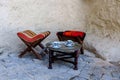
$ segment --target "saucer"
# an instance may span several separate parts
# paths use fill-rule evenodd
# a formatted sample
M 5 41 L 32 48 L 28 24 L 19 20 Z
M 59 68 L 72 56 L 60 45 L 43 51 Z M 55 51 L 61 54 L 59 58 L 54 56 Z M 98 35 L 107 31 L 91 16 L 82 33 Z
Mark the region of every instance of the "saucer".
M 70 47 L 74 46 L 74 43 L 70 43 L 72 44 L 64 44 L 68 47 Z
M 62 46 L 60 45 L 56 46 L 52 46 L 52 48 L 60 48 Z

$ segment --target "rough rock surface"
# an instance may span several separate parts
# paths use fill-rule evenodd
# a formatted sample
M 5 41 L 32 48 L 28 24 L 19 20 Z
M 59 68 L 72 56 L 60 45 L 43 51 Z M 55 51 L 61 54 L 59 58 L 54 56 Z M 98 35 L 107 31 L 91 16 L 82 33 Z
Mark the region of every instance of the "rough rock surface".
M 87 15 L 87 20 L 86 25 L 87 23 L 86 27 L 87 26 L 86 30 L 88 34 L 87 33 L 86 41 L 86 45 L 87 49 L 90 49 L 91 51 L 99 54 L 103 56 L 102 57 L 109 61 L 120 61 L 120 53 L 119 55 L 120 51 L 120 0 L 86 0 L 89 6 L 89 13 Z
M 34 59 L 34 57 L 29 55 L 24 56 L 23 58 L 17 58 L 19 57 L 15 56 L 15 52 L 13 56 L 13 54 L 9 54 L 9 56 L 5 58 L 1 58 L 0 61 L 0 66 L 1 64 L 0 71 L 0 80 L 120 80 L 120 66 L 116 66 L 100 59 L 99 58 L 91 57 L 87 55 L 81 55 L 79 56 L 78 65 L 79 70 L 73 70 L 73 65 L 71 64 L 60 61 L 56 61 L 53 65 L 53 69 L 48 69 L 48 58 L 47 56 L 43 58 L 43 60 Z M 87 53 L 86 51 L 85 53 Z

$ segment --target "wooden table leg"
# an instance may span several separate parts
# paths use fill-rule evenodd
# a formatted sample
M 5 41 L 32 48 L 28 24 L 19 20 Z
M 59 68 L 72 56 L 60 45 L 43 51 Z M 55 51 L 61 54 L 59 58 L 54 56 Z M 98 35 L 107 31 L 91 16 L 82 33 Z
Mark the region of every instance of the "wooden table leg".
M 53 51 L 49 50 L 49 55 L 48 53 L 49 57 L 49 64 L 48 69 L 52 69 L 52 55 Z
M 51 56 L 51 60 L 53 64 L 54 62 L 54 51 L 52 51 Z
M 78 62 L 79 50 L 78 50 L 74 52 L 75 56 L 74 54 L 74 70 L 78 70 Z

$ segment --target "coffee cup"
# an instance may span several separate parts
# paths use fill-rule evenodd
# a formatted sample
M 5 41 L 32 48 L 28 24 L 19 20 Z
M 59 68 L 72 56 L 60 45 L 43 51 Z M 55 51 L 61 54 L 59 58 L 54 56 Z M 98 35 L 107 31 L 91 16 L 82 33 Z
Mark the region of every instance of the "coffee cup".
M 52 44 L 53 47 L 56 48 L 60 47 L 60 43 L 56 41 L 55 40 Z
M 67 46 L 73 46 L 74 44 L 72 40 L 67 40 L 66 45 Z

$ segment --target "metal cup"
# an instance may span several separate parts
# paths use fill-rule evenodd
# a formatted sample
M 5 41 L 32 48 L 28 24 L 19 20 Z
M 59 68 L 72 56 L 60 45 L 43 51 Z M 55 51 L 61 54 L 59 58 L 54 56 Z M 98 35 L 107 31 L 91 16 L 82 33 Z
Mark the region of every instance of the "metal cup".
M 67 46 L 73 46 L 73 41 L 71 40 L 67 40 L 66 45 Z
M 59 47 L 59 43 L 57 42 L 53 42 L 52 45 L 54 47 Z

